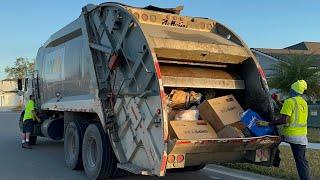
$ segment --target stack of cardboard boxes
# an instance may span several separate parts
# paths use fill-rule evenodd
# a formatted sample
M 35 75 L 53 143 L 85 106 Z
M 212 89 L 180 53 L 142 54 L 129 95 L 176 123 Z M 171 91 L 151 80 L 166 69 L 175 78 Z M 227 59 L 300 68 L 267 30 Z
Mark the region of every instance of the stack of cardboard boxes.
M 214 128 L 217 133 L 219 138 L 243 138 L 245 137 L 242 131 L 246 128 L 241 121 L 241 116 L 244 111 L 240 105 L 236 100 L 233 95 L 227 95 L 229 96 L 224 96 L 204 101 L 199 107 L 200 116 L 206 121 L 210 123 L 210 125 Z
M 171 130 L 175 135 L 179 139 L 205 139 L 228 138 L 241 138 L 246 137 L 242 131 L 244 131 L 246 127 L 241 121 L 241 115 L 244 111 L 240 105 L 232 95 L 229 95 L 203 101 L 198 107 L 200 115 L 200 120 L 191 120 L 185 119 L 184 121 L 170 120 Z

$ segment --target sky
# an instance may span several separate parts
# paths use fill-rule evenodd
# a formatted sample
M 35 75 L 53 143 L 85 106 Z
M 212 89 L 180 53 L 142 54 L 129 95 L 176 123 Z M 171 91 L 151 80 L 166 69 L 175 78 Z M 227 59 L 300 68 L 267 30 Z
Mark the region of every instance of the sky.
M 211 18 L 225 25 L 230 28 L 244 40 L 250 47 L 263 48 L 283 48 L 304 41 L 315 41 L 320 42 L 320 25 L 319 21 L 320 13 L 319 9 L 320 5 L 320 0 L 267 0 L 263 1 L 251 0 L 120 0 L 116 2 L 124 3 L 132 6 L 143 7 L 148 5 L 152 5 L 162 7 L 175 7 L 182 4 L 184 8 L 182 15 Z M 39 47 L 49 38 L 49 36 L 78 17 L 81 12 L 81 8 L 87 4 L 98 4 L 106 1 L 96 0 L 30 0 L 26 1 L 16 0 L 1 0 L 0 9 L 0 79 L 5 78 L 4 68 L 7 66 L 12 66 L 17 57 L 23 57 L 31 59 L 35 58 Z

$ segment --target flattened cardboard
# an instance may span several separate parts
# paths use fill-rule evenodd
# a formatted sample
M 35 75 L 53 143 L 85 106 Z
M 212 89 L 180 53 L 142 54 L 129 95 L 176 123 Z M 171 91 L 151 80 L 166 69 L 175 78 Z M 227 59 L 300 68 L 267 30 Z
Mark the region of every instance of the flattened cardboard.
M 170 121 L 170 123 L 172 130 L 175 134 L 178 139 L 187 139 L 191 140 L 204 139 L 216 139 L 217 137 L 217 135 L 213 128 L 210 125 L 210 124 L 202 120 L 197 120 L 199 121 Z
M 240 105 L 236 100 L 233 95 L 227 95 L 229 96 L 224 96 L 204 101 L 203 103 L 199 105 L 200 116 L 205 120 L 211 124 L 213 128 L 217 131 L 219 131 L 224 127 L 227 125 L 238 122 L 241 120 L 241 115 L 244 111 Z

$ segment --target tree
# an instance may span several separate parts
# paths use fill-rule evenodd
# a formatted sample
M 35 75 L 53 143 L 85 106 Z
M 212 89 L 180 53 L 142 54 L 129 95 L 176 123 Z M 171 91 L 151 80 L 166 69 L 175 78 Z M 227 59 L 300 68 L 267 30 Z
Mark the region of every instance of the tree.
M 304 80 L 307 82 L 308 86 L 306 93 L 310 98 L 319 99 L 320 95 L 320 67 L 315 66 L 316 60 L 314 56 L 308 55 L 310 56 L 302 55 L 292 55 L 281 61 L 272 68 L 269 69 L 273 72 L 271 79 L 270 77 L 269 82 L 270 87 L 280 90 L 283 94 L 289 94 L 291 84 L 298 80 Z
M 7 77 L 10 78 L 22 79 L 25 78 L 26 74 L 32 73 L 34 70 L 34 63 L 29 61 L 27 58 L 24 58 L 20 57 L 18 58 L 17 58 L 13 66 L 11 67 L 6 67 L 5 69 L 5 73 L 7 73 Z

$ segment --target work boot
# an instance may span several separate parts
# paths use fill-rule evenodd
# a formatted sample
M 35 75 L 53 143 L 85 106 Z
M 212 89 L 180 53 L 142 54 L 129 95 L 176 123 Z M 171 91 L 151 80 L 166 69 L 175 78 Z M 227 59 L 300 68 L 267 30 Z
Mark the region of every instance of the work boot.
M 32 148 L 27 141 L 26 143 L 24 143 L 22 144 L 22 148 L 32 149 Z

